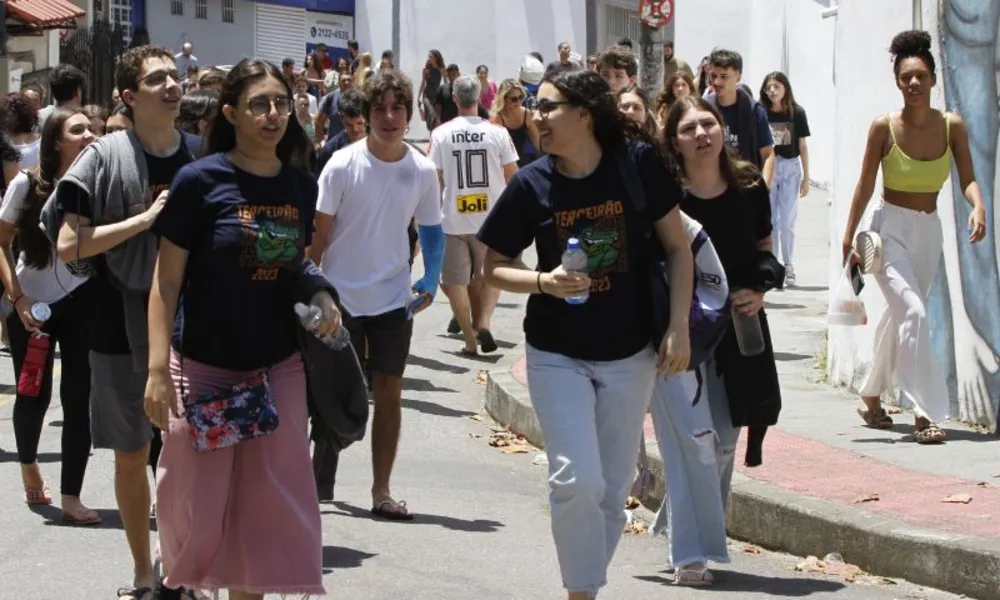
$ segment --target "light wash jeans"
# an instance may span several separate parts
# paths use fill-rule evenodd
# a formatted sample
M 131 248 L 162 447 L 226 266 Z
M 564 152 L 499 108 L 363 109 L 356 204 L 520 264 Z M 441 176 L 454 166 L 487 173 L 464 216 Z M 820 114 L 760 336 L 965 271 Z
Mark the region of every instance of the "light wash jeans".
M 789 159 L 775 155 L 775 169 L 773 185 L 770 191 L 770 197 L 773 231 L 772 236 L 775 254 L 780 256 L 782 264 L 786 266 L 793 264 L 795 236 L 795 225 L 800 195 L 800 188 L 803 177 L 802 165 L 799 158 Z
M 650 409 L 664 466 L 667 493 L 651 528 L 651 533 L 667 535 L 668 543 L 668 565 L 678 568 L 696 563 L 729 562 L 726 533 L 726 514 L 740 429 L 732 425 L 723 379 L 717 375 L 715 360 L 710 360 L 699 368 L 702 379 L 700 390 L 695 372 L 690 372 L 665 380 L 657 379 Z
M 551 525 L 564 586 L 568 591 L 589 592 L 593 598 L 607 581 L 607 569 L 627 522 L 624 507 L 633 478 L 642 430 L 655 379 L 655 356 L 650 346 L 626 359 L 602 362 L 578 360 L 559 354 L 539 350 L 528 345 L 526 351 L 527 375 L 529 394 L 542 430 L 549 467 Z

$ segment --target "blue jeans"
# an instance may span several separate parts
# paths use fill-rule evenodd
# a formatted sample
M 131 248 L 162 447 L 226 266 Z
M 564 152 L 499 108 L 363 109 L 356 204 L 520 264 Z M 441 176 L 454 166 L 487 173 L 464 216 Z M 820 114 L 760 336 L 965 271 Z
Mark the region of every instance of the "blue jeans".
M 539 350 L 528 345 L 526 352 L 527 377 L 530 396 L 544 436 L 549 467 L 551 525 L 564 586 L 568 591 L 587 592 L 594 597 L 607 580 L 607 569 L 626 524 L 624 505 L 631 485 L 645 416 L 655 379 L 655 356 L 650 346 L 626 359 L 602 362 L 578 360 L 559 354 Z
M 773 231 L 772 236 L 775 254 L 780 256 L 783 265 L 792 265 L 793 261 L 795 237 L 795 226 L 800 195 L 800 188 L 803 178 L 803 169 L 799 158 L 787 159 L 776 155 L 773 186 L 770 192 Z
M 668 539 L 668 563 L 678 568 L 695 563 L 729 562 L 726 534 L 726 513 L 740 429 L 732 425 L 723 379 L 717 375 L 715 361 L 711 360 L 700 367 L 702 382 L 699 396 L 697 377 L 693 371 L 669 379 L 657 381 L 650 409 L 664 466 L 667 493 L 652 526 L 653 534 L 665 534 Z

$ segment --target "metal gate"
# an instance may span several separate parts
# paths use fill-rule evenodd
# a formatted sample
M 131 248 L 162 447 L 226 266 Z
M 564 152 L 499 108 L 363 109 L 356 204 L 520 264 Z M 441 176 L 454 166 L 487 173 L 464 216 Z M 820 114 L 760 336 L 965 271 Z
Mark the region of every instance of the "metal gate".
M 113 90 L 115 86 L 114 73 L 118 58 L 127 48 L 125 32 L 121 26 L 98 20 L 88 27 L 83 27 L 70 31 L 68 35 L 60 41 L 60 63 L 73 65 L 83 71 L 86 79 L 84 94 L 84 103 L 110 107 Z
M 626 37 L 632 40 L 637 47 L 641 32 L 641 22 L 636 11 L 631 9 L 613 5 L 605 5 L 606 12 L 605 41 L 603 47 L 605 48 L 614 44 L 621 38 Z

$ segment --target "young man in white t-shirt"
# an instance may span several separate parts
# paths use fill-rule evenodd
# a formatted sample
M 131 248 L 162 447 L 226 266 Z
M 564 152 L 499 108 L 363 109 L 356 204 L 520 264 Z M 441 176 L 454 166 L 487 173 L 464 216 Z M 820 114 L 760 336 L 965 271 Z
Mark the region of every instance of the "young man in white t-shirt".
M 411 81 L 399 71 L 386 69 L 371 77 L 364 87 L 364 114 L 370 125 L 369 136 L 334 154 L 319 176 L 319 191 L 311 256 L 338 291 L 353 346 L 359 350 L 368 347 L 375 407 L 373 416 L 372 437 L 374 482 L 372 493 L 374 515 L 393 520 L 411 520 L 406 504 L 391 498 L 390 477 L 398 443 L 401 419 L 402 377 L 409 352 L 413 315 L 429 306 L 436 292 L 443 258 L 444 237 L 441 225 L 440 192 L 434 164 L 403 141 L 413 110 L 413 90 Z M 418 224 L 425 275 L 411 287 L 407 227 L 414 218 Z
M 506 128 L 497 126 L 477 116 L 481 83 L 477 77 L 461 75 L 452 85 L 453 99 L 459 109 L 459 116 L 433 131 L 430 155 L 436 166 L 443 191 L 443 228 L 445 235 L 445 250 L 441 284 L 465 339 L 464 354 L 477 355 L 477 339 L 485 353 L 496 350 L 497 346 L 490 331 L 490 318 L 499 297 L 499 290 L 486 287 L 483 281 L 483 268 L 487 247 L 475 238 L 489 211 L 517 170 L 518 155 Z

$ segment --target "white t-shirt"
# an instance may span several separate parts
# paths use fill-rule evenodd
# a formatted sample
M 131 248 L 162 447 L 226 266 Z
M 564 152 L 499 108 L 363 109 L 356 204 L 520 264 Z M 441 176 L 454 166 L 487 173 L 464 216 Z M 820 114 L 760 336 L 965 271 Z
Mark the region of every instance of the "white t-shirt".
M 438 170 L 442 172 L 444 184 L 442 199 L 443 227 L 445 234 L 464 235 L 477 233 L 485 220 L 489 211 L 502 193 L 506 186 L 503 166 L 518 161 L 518 155 L 507 129 L 493 124 L 479 117 L 460 116 L 433 130 L 430 156 Z
M 441 224 L 440 191 L 435 165 L 410 147 L 403 159 L 392 163 L 380 161 L 368 150 L 367 139 L 363 139 L 333 154 L 320 175 L 317 211 L 335 216 L 329 247 L 325 250 L 321 265 L 323 272 L 338 291 L 344 307 L 354 316 L 374 316 L 404 307 L 411 294 L 409 241 L 406 229 L 414 217 L 419 225 L 431 226 Z
M 39 164 L 39 156 L 41 139 L 39 138 L 26 144 L 14 144 L 20 155 L 21 159 L 18 163 L 21 169 L 31 169 Z
M 67 269 L 66 264 L 57 257 L 53 251 L 52 261 L 44 270 L 26 266 L 23 251 L 19 256 L 15 271 L 23 293 L 34 300 L 51 304 L 62 299 L 86 281 L 86 279 L 75 276 Z M 11 182 L 3 198 L 3 203 L 0 207 L 0 220 L 9 224 L 16 225 L 23 209 L 31 186 L 28 177 L 22 170 Z

